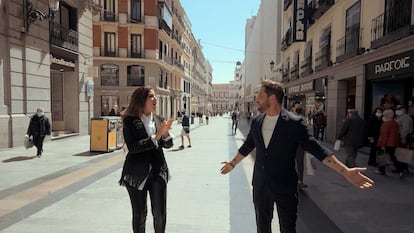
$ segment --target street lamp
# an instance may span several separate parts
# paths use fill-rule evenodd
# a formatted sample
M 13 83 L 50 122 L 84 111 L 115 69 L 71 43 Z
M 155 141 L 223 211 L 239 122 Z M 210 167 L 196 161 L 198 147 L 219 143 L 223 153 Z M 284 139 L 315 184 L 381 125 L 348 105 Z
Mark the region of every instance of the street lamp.
M 23 0 L 23 6 L 25 21 L 25 29 L 27 33 L 29 30 L 29 26 L 33 23 L 38 19 L 41 21 L 46 19 L 47 20 L 53 20 L 54 18 L 54 13 L 58 11 L 59 9 L 59 4 L 60 0 L 49 0 L 49 12 L 47 15 L 41 11 L 37 9 L 33 9 L 33 3 L 29 0 Z

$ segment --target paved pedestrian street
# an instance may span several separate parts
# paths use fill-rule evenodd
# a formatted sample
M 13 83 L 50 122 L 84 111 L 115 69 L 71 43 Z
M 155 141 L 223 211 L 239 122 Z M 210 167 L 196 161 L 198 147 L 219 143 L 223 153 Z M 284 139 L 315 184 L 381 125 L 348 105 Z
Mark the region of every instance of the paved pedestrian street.
M 0 150 L 0 169 L 2 176 L 0 184 L 0 233 L 105 233 L 132 233 L 131 218 L 131 209 L 126 189 L 118 184 L 124 157 L 122 149 L 107 153 L 89 152 L 89 136 L 75 136 L 69 138 L 45 142 L 43 158 L 36 158 L 34 149 L 15 148 Z M 176 136 L 173 148 L 164 151 L 172 178 L 169 182 L 167 194 L 167 233 L 256 233 L 254 211 L 251 193 L 251 180 L 255 155 L 246 158 L 228 175 L 220 175 L 221 162 L 233 158 L 238 147 L 242 144 L 248 130 L 247 119 L 241 119 L 236 135 L 231 135 L 231 121 L 228 115 L 221 117 L 211 117 L 209 125 L 203 124 L 199 125 L 197 120 L 191 127 L 192 148 L 188 148 L 185 139 L 185 149 L 179 151 L 181 126 L 175 123 L 171 131 Z M 375 168 L 370 167 L 366 173 L 376 181 L 376 186 L 370 190 L 359 190 L 352 187 L 339 175 L 318 163 L 315 176 L 304 176 L 309 187 L 299 192 L 298 233 L 405 233 L 414 232 L 414 202 L 413 175 L 408 176 L 405 180 L 399 180 L 397 175 L 391 173 L 385 177 L 374 174 Z M 153 233 L 151 210 L 148 204 L 147 232 Z M 359 152 L 357 163 L 365 165 L 368 156 Z M 279 232 L 277 216 L 275 211 L 273 225 L 273 232 Z M 337 156 L 343 160 L 344 154 L 342 150 Z M 324 144 L 330 148 L 332 144 Z

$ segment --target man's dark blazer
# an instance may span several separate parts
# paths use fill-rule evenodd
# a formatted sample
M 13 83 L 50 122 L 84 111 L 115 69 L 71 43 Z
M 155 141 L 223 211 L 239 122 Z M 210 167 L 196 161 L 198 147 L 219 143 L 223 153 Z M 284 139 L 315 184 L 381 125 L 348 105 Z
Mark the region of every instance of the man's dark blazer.
M 149 174 L 157 174 L 164 178 L 167 183 L 168 179 L 168 169 L 162 148 L 171 148 L 173 145 L 173 139 L 171 138 L 167 140 L 161 139 L 158 142 L 158 147 L 156 147 L 150 136 L 147 133 L 144 125 L 142 121 L 139 117 L 125 116 L 123 120 L 123 134 L 125 143 L 128 149 L 128 154 L 126 155 L 121 178 L 119 182 L 122 186 L 127 184 L 134 187 L 138 187 L 143 180 L 147 178 Z M 161 116 L 153 115 L 156 128 L 158 129 L 164 120 Z
M 308 130 L 301 117 L 296 116 L 292 113 L 282 109 L 278 119 L 268 146 L 269 147 L 265 148 L 262 132 L 262 127 L 265 114 L 260 114 L 252 120 L 249 133 L 245 141 L 238 151 L 243 155 L 246 156 L 256 147 L 256 153 L 252 184 L 255 189 L 269 188 L 273 193 L 296 193 L 298 180 L 295 165 L 295 157 L 298 144 L 302 145 L 303 149 L 309 152 L 321 161 L 327 156 L 333 153 L 324 147 L 316 140 L 308 134 Z

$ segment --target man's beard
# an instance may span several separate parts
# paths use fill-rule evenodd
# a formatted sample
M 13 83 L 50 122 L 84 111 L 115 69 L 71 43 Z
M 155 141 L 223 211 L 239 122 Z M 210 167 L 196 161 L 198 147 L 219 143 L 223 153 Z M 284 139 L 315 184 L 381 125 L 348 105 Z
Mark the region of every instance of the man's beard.
M 264 103 L 258 106 L 258 111 L 263 113 L 264 112 L 268 109 L 270 105 L 268 101 L 266 100 Z

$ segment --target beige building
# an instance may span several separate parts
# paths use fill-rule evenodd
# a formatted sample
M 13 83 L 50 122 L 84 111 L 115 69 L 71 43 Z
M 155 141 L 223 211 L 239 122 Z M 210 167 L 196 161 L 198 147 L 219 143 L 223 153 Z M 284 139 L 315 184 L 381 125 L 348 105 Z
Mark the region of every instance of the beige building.
M 53 132 L 52 139 L 67 134 L 88 134 L 89 124 L 89 118 L 93 109 L 93 104 L 89 98 L 91 93 L 87 91 L 87 84 L 92 84 L 92 11 L 97 8 L 93 1 L 85 1 L 67 0 L 61 1 L 58 9 L 53 15 L 49 15 L 49 6 L 47 0 L 12 0 L 4 1 L 0 2 L 0 60 L 0 128 L 0 148 L 22 146 L 30 116 L 35 113 L 37 108 L 44 108 L 46 115 L 51 119 Z
M 306 112 L 311 112 L 317 102 L 322 104 L 327 115 L 327 137 L 329 141 L 334 141 L 347 109 L 356 108 L 366 120 L 375 107 L 390 108 L 398 104 L 408 105 L 414 96 L 413 85 L 414 67 L 413 62 L 414 52 L 413 27 L 414 23 L 413 10 L 413 2 L 409 0 L 370 1 L 366 0 L 316 1 L 290 0 L 284 2 L 284 23 L 282 39 L 283 82 L 286 88 L 287 98 L 287 105 L 294 101 L 301 101 L 306 108 Z M 304 16 L 304 11 L 313 13 Z
M 248 111 L 256 113 L 257 109 L 256 102 L 256 97 L 262 80 L 269 79 L 281 81 L 281 73 L 279 72 L 281 65 L 281 57 L 280 53 L 281 49 L 281 38 L 280 33 L 282 26 L 283 1 L 266 0 L 262 0 L 258 11 L 257 15 L 247 20 L 245 30 L 245 57 L 243 62 L 242 71 L 243 75 L 241 81 L 243 91 L 240 95 L 242 100 L 241 107 L 244 111 Z M 271 62 L 274 66 L 270 66 Z
M 233 110 L 229 103 L 229 88 L 230 84 L 213 84 L 212 91 L 212 100 L 211 105 L 212 103 L 212 109 L 214 113 L 224 113 Z
M 99 15 L 93 17 L 93 42 L 94 66 L 97 74 L 95 78 L 95 90 L 94 101 L 95 105 L 94 116 L 108 115 L 112 112 L 118 114 L 120 110 L 128 105 L 130 97 L 135 89 L 140 86 L 150 86 L 155 89 L 158 96 L 158 113 L 166 117 L 175 116 L 179 110 L 192 111 L 192 106 L 198 110 L 199 104 L 198 94 L 191 94 L 194 90 L 193 83 L 198 90 L 198 82 L 194 82 L 193 77 L 200 78 L 200 74 L 204 75 L 204 58 L 201 50 L 197 46 L 191 30 L 191 24 L 179 0 L 101 0 L 103 8 Z

